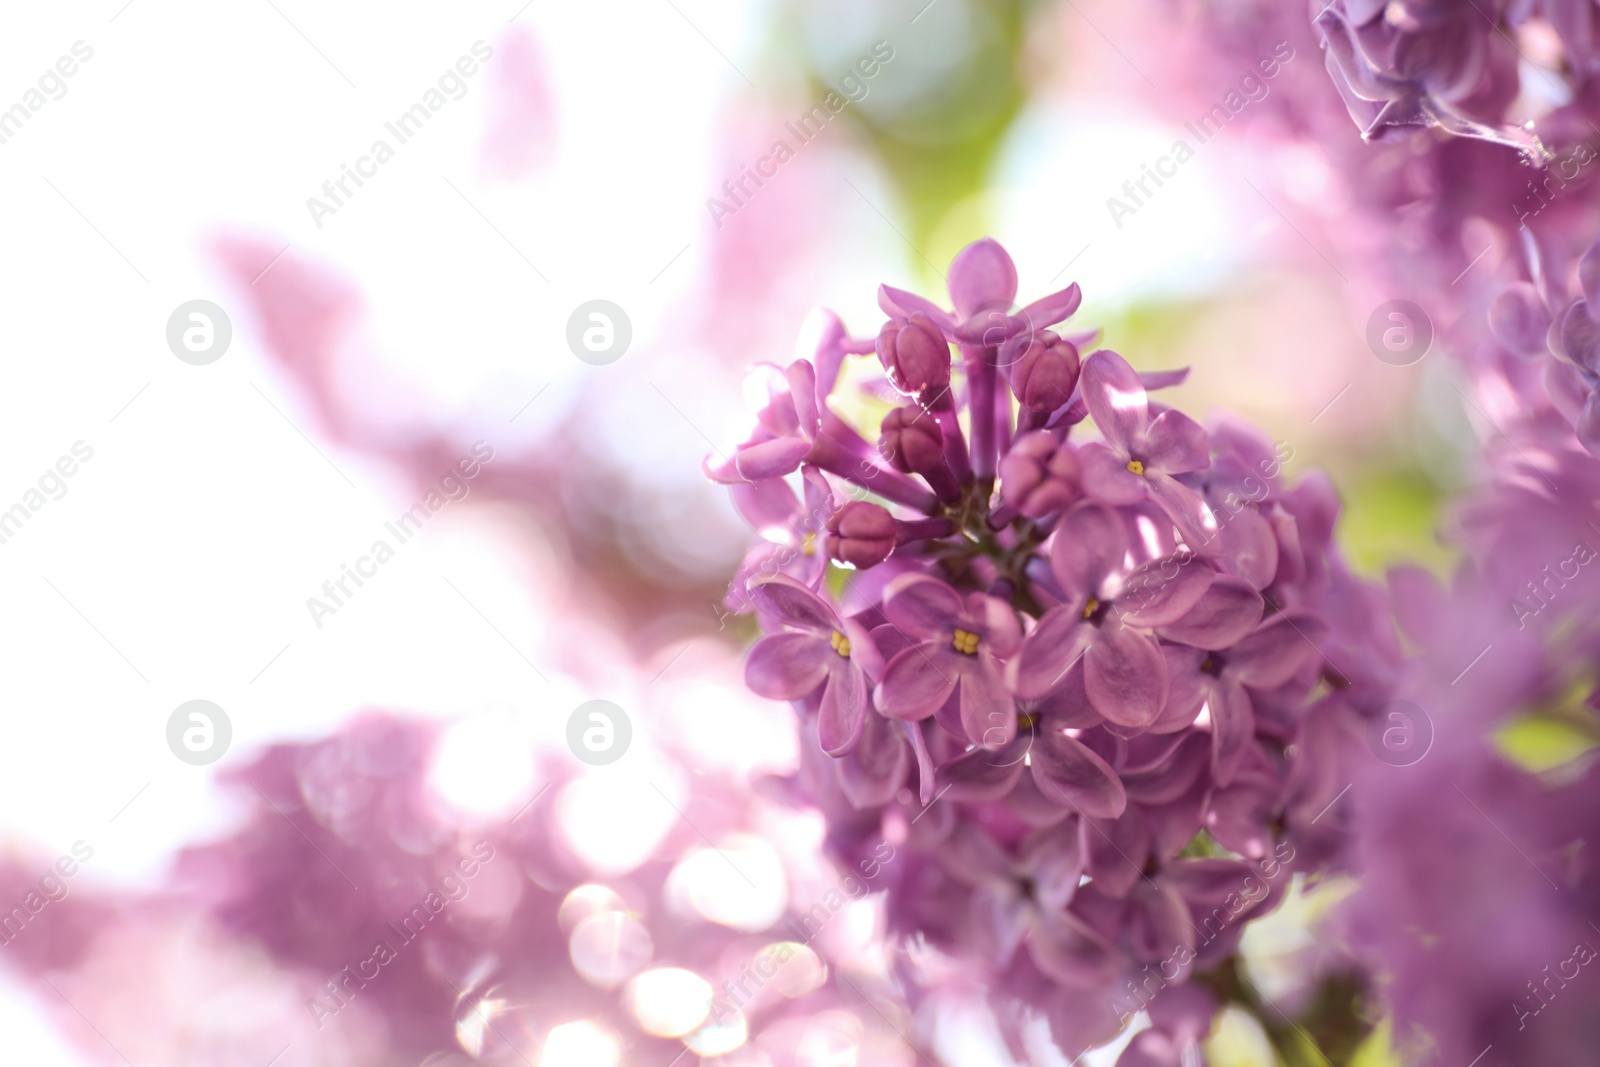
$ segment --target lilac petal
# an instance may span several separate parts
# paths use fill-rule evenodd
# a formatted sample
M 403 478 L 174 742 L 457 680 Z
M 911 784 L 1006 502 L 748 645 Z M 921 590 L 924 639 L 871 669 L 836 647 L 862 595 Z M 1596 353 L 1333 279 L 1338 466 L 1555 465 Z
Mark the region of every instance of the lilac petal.
M 1546 391 L 1556 409 L 1570 422 L 1577 423 L 1591 390 L 1585 372 L 1569 363 L 1558 360 L 1546 360 L 1543 377 Z M 714 481 L 723 480 L 713 472 L 711 476 Z
M 1129 548 L 1126 527 L 1120 514 L 1102 504 L 1084 503 L 1066 512 L 1059 521 L 1050 548 L 1051 568 L 1064 591 L 1081 605 L 1089 596 L 1098 596 L 1111 576 L 1121 571 Z
M 1202 773 L 1196 775 L 1189 789 L 1169 803 L 1144 805 L 1145 816 L 1151 832 L 1153 853 L 1164 860 L 1174 857 L 1192 840 L 1202 827 L 1202 818 L 1210 792 L 1210 778 Z M 1209 746 L 1203 737 L 1197 737 L 1193 747 L 1199 757 L 1196 764 L 1202 772 L 1209 762 Z
M 1064 681 L 1070 669 L 1078 662 L 1094 632 L 1092 627 L 1081 619 L 1081 610 L 1069 604 L 1050 610 L 1024 641 L 1018 654 L 1013 661 L 1014 685 L 1017 696 L 1025 700 L 1034 700 L 1046 696 Z
M 804 558 L 797 556 L 790 547 L 764 541 L 750 547 L 729 585 L 723 602 L 729 609 L 739 614 L 745 614 L 755 610 L 755 606 L 749 599 L 750 584 L 779 573 L 788 565 Z M 784 628 L 782 621 L 764 615 L 759 622 L 765 632 L 776 632 Z
M 1168 475 L 1160 472 L 1149 472 L 1144 479 L 1150 496 L 1161 508 L 1182 534 L 1185 543 L 1192 551 L 1209 558 L 1214 558 L 1222 553 L 1222 544 L 1215 515 L 1200 496 Z
M 972 927 L 991 963 L 1000 969 L 1009 966 L 1029 927 L 1031 909 L 1015 884 L 1008 880 L 987 882 L 978 886 L 972 895 L 970 907 Z
M 911 753 L 904 737 L 895 725 L 877 716 L 868 715 L 857 744 L 851 753 L 836 762 L 841 790 L 856 810 L 868 810 L 891 803 L 904 784 L 911 762 Z
M 1181 385 L 1189 378 L 1192 368 L 1184 367 L 1171 370 L 1139 372 L 1139 378 L 1146 391 L 1152 391 Z
M 1087 861 L 1086 867 L 1098 892 L 1113 897 L 1124 897 L 1141 878 L 1150 847 L 1151 837 L 1145 817 L 1137 806 L 1126 810 L 1122 816 L 1113 820 L 1082 819 L 1082 838 Z
M 801 527 L 810 532 L 819 532 L 825 528 L 826 520 L 833 512 L 838 510 L 839 504 L 831 484 L 820 469 L 810 466 L 802 466 L 801 471 L 805 514 L 801 517 Z
M 926 574 L 910 573 L 896 578 L 886 587 L 883 608 L 886 618 L 914 638 L 949 638 L 962 612 L 963 604 L 960 594 L 943 582 Z
M 1148 497 L 1148 487 L 1145 480 L 1128 469 L 1126 456 L 1101 442 L 1090 442 L 1081 447 L 1079 454 L 1083 491 L 1089 496 L 1106 504 L 1118 505 L 1138 503 Z
M 1279 545 L 1279 566 L 1275 581 L 1287 585 L 1296 585 L 1302 581 L 1306 573 L 1306 554 L 1297 523 L 1293 516 L 1281 511 L 1275 511 L 1269 520 L 1273 526 Z
M 778 477 L 791 473 L 797 469 L 811 451 L 812 443 L 802 437 L 785 436 L 743 447 L 734 456 L 734 467 L 742 479 L 753 481 Z
M 1130 800 L 1143 805 L 1161 805 L 1173 803 L 1185 795 L 1210 765 L 1210 742 L 1203 733 L 1191 732 L 1185 736 L 1173 754 L 1161 767 L 1136 774 L 1124 773 L 1122 777 Z
M 784 373 L 790 387 L 790 395 L 795 408 L 800 433 L 808 439 L 815 438 L 821 418 L 817 395 L 817 378 L 815 369 L 807 359 L 796 359 L 786 367 Z
M 1129 912 L 1128 932 L 1136 959 L 1165 961 L 1176 956 L 1175 965 L 1180 966 L 1180 980 L 1190 968 L 1182 965 L 1181 948 L 1193 948 L 1197 936 L 1190 919 L 1189 908 L 1183 895 L 1163 878 L 1162 883 L 1153 885 L 1148 881 L 1140 881 L 1129 894 L 1133 906 Z
M 1101 628 L 1085 655 L 1085 689 L 1096 710 L 1110 722 L 1130 728 L 1145 728 L 1156 720 L 1165 702 L 1168 684 L 1165 660 L 1154 641 L 1136 631 L 1112 624 Z
M 1241 771 L 1229 787 L 1214 791 L 1206 810 L 1206 827 L 1215 839 L 1225 847 L 1252 859 L 1264 858 L 1272 845 L 1271 820 L 1275 814 L 1278 790 L 1275 778 Z
M 1600 391 L 1591 394 L 1575 423 L 1575 431 L 1580 441 L 1592 456 L 1600 458 Z
M 885 661 L 890 660 L 900 653 L 910 648 L 917 643 L 912 640 L 901 630 L 891 624 L 885 623 L 880 625 L 873 626 L 870 632 L 873 644 L 880 655 Z M 861 617 L 865 617 L 869 613 L 863 612 Z M 881 670 L 878 677 L 881 679 Z
M 1075 817 L 1071 811 L 1043 794 L 1032 774 L 1022 774 L 1016 781 L 1014 787 L 1005 799 L 1005 806 L 1023 825 L 1035 828 L 1046 828 L 1060 825 Z
M 1138 1033 L 1123 1051 L 1117 1060 L 1115 1067 L 1183 1067 L 1184 1049 L 1172 1036 L 1160 1029 L 1150 1029 Z
M 948 278 L 949 290 L 956 311 L 963 319 L 970 318 L 985 306 L 1009 307 L 1015 300 L 1018 281 L 1015 265 L 1002 246 L 991 238 L 984 238 L 963 248 L 952 261 Z
M 874 694 L 876 705 L 882 714 L 891 718 L 914 721 L 926 718 L 934 714 L 949 696 L 956 684 L 958 675 L 953 659 L 960 654 L 948 646 L 937 648 L 926 645 L 916 645 L 895 656 L 888 664 Z
M 1170 986 L 1161 991 L 1148 1006 L 1153 1024 L 1173 1035 L 1181 1041 L 1190 1043 L 1202 1041 L 1210 1033 L 1218 1005 L 1216 997 L 1207 990 L 1196 985 Z
M 998 597 L 981 594 L 970 594 L 967 600 L 966 608 L 968 617 L 974 620 L 987 651 L 996 656 L 1006 657 L 1015 652 L 1021 641 L 1021 631 L 1016 612 L 1009 603 Z
M 1169 409 L 1157 416 L 1149 426 L 1143 447 L 1144 461 L 1149 468 L 1169 474 L 1177 474 L 1207 468 L 1210 464 L 1209 442 L 1205 429 L 1188 416 L 1174 409 Z
M 1046 976 L 1072 988 L 1085 990 L 1109 988 L 1113 981 L 1119 961 L 1118 955 L 1086 924 L 1075 917 L 1071 911 L 1037 915 L 1028 944 L 1029 954 L 1033 961 Z
M 1306 664 L 1321 655 L 1317 646 L 1327 638 L 1327 625 L 1313 616 L 1293 612 L 1274 616 L 1229 649 L 1226 658 L 1226 669 L 1244 684 L 1263 690 L 1276 688 L 1285 684 Z
M 1263 598 L 1250 583 L 1240 578 L 1225 575 L 1217 577 L 1189 611 L 1178 621 L 1160 627 L 1158 631 L 1163 638 L 1210 650 L 1225 649 L 1244 637 L 1260 622 L 1265 606 Z
M 1102 883 L 1103 873 L 1095 873 L 1091 868 L 1092 880 L 1081 885 L 1069 912 L 1087 926 L 1097 936 L 1113 944 L 1121 939 L 1125 930 L 1129 905 L 1124 893 L 1116 895 L 1109 894 Z M 1136 857 L 1139 867 L 1134 870 L 1135 881 L 1141 875 L 1148 853 L 1141 851 L 1128 854 Z M 1092 840 L 1087 831 L 1084 835 L 1085 842 Z M 1079 820 L 1080 824 L 1087 827 L 1088 820 Z
M 864 673 L 870 684 L 881 679 L 885 666 L 885 660 L 870 632 L 855 618 L 843 620 L 842 631 L 850 643 L 849 660 Z
M 1081 289 L 1075 282 L 1068 287 L 1028 304 L 1022 309 L 1020 316 L 1035 330 L 1054 325 L 1070 317 L 1078 308 L 1081 302 Z M 1095 332 L 1085 335 L 1085 342 L 1093 339 Z
M 1577 301 L 1566 313 L 1561 322 L 1559 336 L 1563 352 L 1571 362 L 1593 373 L 1600 372 L 1600 324 L 1596 324 L 1585 301 Z
M 1092 417 L 1101 433 L 1123 453 L 1131 453 L 1143 443 L 1148 421 L 1146 392 L 1136 372 L 1121 356 L 1109 350 L 1103 349 L 1090 354 L 1081 366 L 1080 390 Z
M 758 695 L 772 699 L 798 700 L 817 689 L 829 676 L 829 666 L 826 657 L 836 655 L 821 638 L 809 633 L 788 632 L 762 638 L 753 645 L 746 659 L 745 678 L 747 686 Z
M 1534 286 L 1526 282 L 1514 282 L 1489 307 L 1488 321 L 1491 332 L 1498 341 L 1517 355 L 1534 356 L 1545 352 L 1551 319 Z
M 949 313 L 922 297 L 887 285 L 880 285 L 878 292 L 878 302 L 880 307 L 887 315 L 900 318 L 908 318 L 914 313 L 920 312 L 925 314 L 947 333 L 952 332 L 956 321 Z
M 716 458 L 709 456 L 702 458 L 702 471 L 708 479 L 718 484 L 731 485 L 744 483 L 746 479 L 739 473 L 737 466 L 737 451 L 734 457 L 720 456 Z
M 1195 557 L 1173 557 L 1144 564 L 1130 576 L 1115 601 L 1118 618 L 1125 624 L 1145 628 L 1168 627 L 1179 624 L 1201 610 L 1209 601 L 1209 591 L 1218 579 L 1216 573 Z
M 987 652 L 980 652 L 976 657 L 968 657 L 960 672 L 959 690 L 962 727 L 969 742 L 991 750 L 1004 747 L 1016 736 L 1017 717 L 1014 699 L 1006 686 L 998 661 Z
M 968 743 L 966 732 L 961 715 L 959 685 L 959 679 L 958 684 L 935 713 L 933 720 L 947 735 L 960 743 L 960 747 L 965 747 Z
M 1207 693 L 1206 677 L 1201 674 L 1199 669 L 1206 656 L 1205 651 L 1185 645 L 1162 644 L 1162 652 L 1167 661 L 1169 680 L 1168 698 L 1159 717 L 1150 727 L 1152 733 L 1168 734 L 1182 730 L 1194 722 L 1203 706 Z
M 1258 590 L 1266 588 L 1275 579 L 1278 563 L 1278 544 L 1271 525 L 1254 506 L 1245 506 L 1239 511 L 1230 515 L 1224 520 L 1219 516 L 1222 533 L 1223 557 L 1227 571 L 1244 579 Z
M 753 482 L 738 482 L 731 487 L 730 496 L 736 511 L 750 527 L 770 539 L 777 539 L 787 533 L 800 508 L 800 502 L 793 489 L 780 477 Z
M 1084 686 L 1081 657 L 1064 675 L 1052 691 L 1032 703 L 1029 709 L 1036 718 L 1051 727 L 1061 729 L 1087 729 L 1100 725 L 1104 721 L 1089 701 Z
M 778 575 L 751 584 L 749 594 L 758 611 L 778 622 L 815 633 L 831 633 L 840 629 L 841 623 L 832 606 L 820 595 L 802 583 L 785 575 Z
M 1033 836 L 1025 845 L 1023 866 L 1034 884 L 1035 899 L 1047 911 L 1062 911 L 1071 903 L 1081 880 L 1086 860 L 1079 831 L 1075 826 L 1067 825 Z
M 833 669 L 823 693 L 818 715 L 819 744 L 829 755 L 837 757 L 845 754 L 857 743 L 864 724 L 868 702 L 867 681 L 861 670 L 846 662 L 842 668 Z
M 1199 910 L 1207 910 L 1226 903 L 1229 896 L 1242 896 L 1241 887 L 1252 881 L 1259 884 L 1260 878 L 1253 866 L 1243 861 L 1217 858 L 1180 860 L 1169 864 L 1161 875 L 1161 880 Z
M 1243 687 L 1229 678 L 1217 679 L 1210 689 L 1207 705 L 1211 722 L 1213 778 L 1218 786 L 1226 787 L 1232 782 L 1244 758 L 1248 755 L 1254 739 L 1254 715 L 1250 699 Z
M 820 312 L 820 323 L 816 330 L 817 335 L 812 358 L 816 373 L 816 396 L 828 396 L 833 392 L 846 352 L 845 346 L 849 340 L 848 333 L 839 317 L 834 313 L 825 309 Z
M 975 887 L 991 882 L 1008 881 L 1013 877 L 1013 866 L 1006 854 L 994 838 L 970 821 L 958 821 L 947 836 L 936 845 L 936 855 L 940 864 L 958 884 Z
M 1123 740 L 1121 759 L 1117 764 L 1120 774 L 1132 776 L 1158 771 L 1169 764 L 1186 737 L 1177 735 L 1147 733 Z
M 995 349 L 1028 331 L 1029 323 L 1020 315 L 1006 314 L 1004 304 L 989 304 L 981 306 L 955 329 L 955 339 L 963 344 Z
M 957 757 L 938 769 L 939 791 L 955 802 L 983 803 L 1001 799 L 1010 793 L 1023 771 L 1028 739 L 1020 737 L 999 751 L 978 747 Z
M 936 799 L 935 784 L 935 772 L 931 755 L 928 749 L 923 732 L 919 724 L 911 722 L 901 722 L 900 724 L 909 741 L 918 771 L 919 781 L 919 797 L 922 804 L 926 807 Z
M 1031 752 L 1031 769 L 1037 784 L 1046 796 L 1064 803 L 1076 811 L 1093 818 L 1117 818 L 1127 806 L 1127 797 L 1120 778 L 1105 761 L 1076 739 L 1051 729 L 1040 734 Z
M 1581 294 L 1586 301 L 1592 304 L 1600 303 L 1600 240 L 1592 243 L 1579 260 L 1578 272 Z

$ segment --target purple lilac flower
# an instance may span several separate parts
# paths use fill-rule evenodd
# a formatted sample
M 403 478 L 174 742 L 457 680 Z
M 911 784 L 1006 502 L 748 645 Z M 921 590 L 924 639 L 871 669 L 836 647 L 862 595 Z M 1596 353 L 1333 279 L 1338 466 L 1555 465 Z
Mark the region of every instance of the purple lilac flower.
M 1015 651 L 1021 634 L 1013 609 L 1000 598 L 974 592 L 965 597 L 935 577 L 913 573 L 896 579 L 887 589 L 882 609 L 889 626 L 912 642 L 889 660 L 874 695 L 877 706 L 888 717 L 918 721 L 932 715 L 957 691 L 967 738 L 982 740 L 990 724 L 985 717 L 991 706 L 1008 701 L 1010 694 L 1002 674 L 1001 661 Z M 1002 723 L 1002 742 L 1009 739 L 1016 720 L 1011 714 Z
M 1358 724 L 1388 697 L 1398 645 L 1375 619 L 1388 613 L 1381 592 L 1349 576 L 1333 538 L 1339 502 L 1323 480 L 1285 484 L 1281 451 L 1235 424 L 1209 431 L 1148 395 L 1185 372 L 1143 375 L 1109 349 L 1077 355 L 1093 334 L 1063 337 L 1048 329 L 1078 306 L 1076 285 L 1016 311 L 1017 273 L 1003 249 L 987 240 L 962 250 L 949 272 L 953 312 L 886 285 L 878 341 L 840 340 L 839 352 L 876 352 L 887 379 L 862 385 L 872 397 L 912 396 L 883 419 L 879 448 L 899 482 L 837 460 L 862 455 L 854 428 L 821 426 L 830 397 L 804 366 L 786 371 L 750 442 L 712 474 L 750 497 L 788 499 L 762 486 L 807 463 L 854 498 L 826 520 L 828 555 L 840 580 L 810 584 L 779 576 L 750 587 L 763 636 L 749 654 L 749 679 L 756 692 L 795 703 L 808 757 L 783 790 L 826 814 L 830 854 L 847 863 L 882 834 L 904 857 L 886 874 L 890 931 L 940 955 L 983 990 L 1014 1047 L 1029 1016 L 1049 1020 L 1056 1043 L 1071 1056 L 1108 1039 L 1143 1006 L 1118 1006 L 1124 988 L 1162 967 L 1171 990 L 1199 980 L 1211 991 L 1176 1008 L 1139 1047 L 1148 1057 L 1192 1046 L 1204 1029 L 1194 1014 L 1240 996 L 1231 963 L 1243 927 L 1281 900 L 1290 871 L 1333 871 L 1348 861 L 1345 811 L 1336 809 Z M 901 961 L 911 990 L 946 984 L 914 953 Z
M 1208 441 L 1204 429 L 1183 413 L 1167 408 L 1151 419 L 1146 389 L 1131 365 L 1111 351 L 1093 353 L 1084 365 L 1083 400 L 1106 441 L 1086 444 L 1080 451 L 1085 495 L 1110 505 L 1135 504 L 1148 500 L 1155 502 L 1181 530 L 1192 551 L 1210 554 L 1216 550 L 1214 516 L 1196 495 L 1174 477 L 1209 466 Z
M 821 699 L 818 716 L 820 742 L 829 755 L 840 756 L 854 748 L 865 722 L 869 684 L 885 673 L 876 648 L 865 628 L 853 619 L 841 619 L 830 604 L 806 586 L 782 575 L 750 586 L 750 597 L 768 621 L 787 628 L 757 641 L 746 662 L 746 682 L 755 693 L 772 699 L 799 700 L 820 689 Z

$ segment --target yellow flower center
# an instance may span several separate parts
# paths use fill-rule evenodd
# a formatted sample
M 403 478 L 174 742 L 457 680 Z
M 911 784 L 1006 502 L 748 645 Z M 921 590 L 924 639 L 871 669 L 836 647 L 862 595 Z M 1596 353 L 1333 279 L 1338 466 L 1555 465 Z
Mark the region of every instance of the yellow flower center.
M 1089 619 L 1098 608 L 1100 604 L 1097 598 L 1091 596 L 1088 601 L 1082 613 L 1082 618 Z
M 834 631 L 830 640 L 830 644 L 833 650 L 841 656 L 848 659 L 850 655 L 850 642 L 847 636 L 840 632 Z
M 1030 730 L 1034 727 L 1036 720 L 1034 715 L 1028 712 L 1019 711 L 1017 717 L 1018 729 L 1022 731 Z
M 801 551 L 807 557 L 814 556 L 816 552 L 816 537 L 815 533 L 809 532 L 805 534 L 802 542 Z
M 978 635 L 958 628 L 953 632 L 953 646 L 957 651 L 965 654 L 972 655 L 976 653 L 980 639 Z
M 1128 470 L 1137 475 L 1143 476 L 1145 473 L 1145 467 L 1141 460 L 1131 459 L 1126 466 Z

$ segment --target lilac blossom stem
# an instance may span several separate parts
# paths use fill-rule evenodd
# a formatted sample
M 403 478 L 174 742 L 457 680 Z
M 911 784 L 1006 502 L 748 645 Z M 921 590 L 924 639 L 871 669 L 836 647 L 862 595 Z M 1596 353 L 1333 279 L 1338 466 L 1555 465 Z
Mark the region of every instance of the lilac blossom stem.
M 973 478 L 967 443 L 959 422 L 958 413 L 947 395 L 942 405 L 931 409 L 940 424 L 943 438 L 945 459 L 950 472 L 957 484 L 964 484 Z
M 938 502 L 932 493 L 897 471 L 884 467 L 870 459 L 855 455 L 828 436 L 818 436 L 806 461 L 896 503 L 930 514 L 938 510 Z
M 897 546 L 907 544 L 915 541 L 941 538 L 951 535 L 955 526 L 946 518 L 932 518 L 920 520 L 897 520 L 895 524 L 895 537 Z
M 995 428 L 995 401 L 996 371 L 991 359 L 992 350 L 981 346 L 961 345 L 967 372 L 972 439 L 972 459 L 974 473 L 978 480 L 993 485 L 997 456 Z
M 921 477 L 926 480 L 938 498 L 944 503 L 953 503 L 959 500 L 961 495 L 960 485 L 946 458 L 943 462 L 921 473 Z
M 995 392 L 994 415 L 995 413 L 998 455 L 1002 456 L 1009 452 L 1013 437 L 1012 426 L 1012 402 L 1009 390 L 996 388 Z
M 1017 415 L 1016 435 L 1019 436 L 1030 431 L 1045 428 L 1051 412 L 1022 408 Z

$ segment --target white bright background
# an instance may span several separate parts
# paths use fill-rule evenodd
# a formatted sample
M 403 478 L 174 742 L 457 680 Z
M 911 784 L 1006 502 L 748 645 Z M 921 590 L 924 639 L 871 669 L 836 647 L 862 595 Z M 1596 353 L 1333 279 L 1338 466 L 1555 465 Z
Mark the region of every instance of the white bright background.
M 505 429 L 491 444 L 507 455 L 541 438 L 589 374 L 614 373 L 620 389 L 642 389 L 698 353 L 664 324 L 701 286 L 717 245 L 704 202 L 721 184 L 718 129 L 731 111 L 763 104 L 791 114 L 810 106 L 796 72 L 772 54 L 772 5 L 735 0 L 425 4 L 280 0 L 99 0 L 76 5 L 13 5 L 0 16 L 0 109 L 14 103 L 79 40 L 94 54 L 0 151 L 0 354 L 6 373 L 0 395 L 0 511 L 15 503 L 80 440 L 94 455 L 0 552 L 0 642 L 7 671 L 0 767 L 0 843 L 51 857 L 83 838 L 96 850 L 79 883 L 155 886 L 182 844 L 226 832 L 236 815 L 211 785 L 213 773 L 275 738 L 318 736 L 363 707 L 394 707 L 442 717 L 502 716 L 557 744 L 569 710 L 592 695 L 538 651 L 564 620 L 541 614 L 539 590 L 559 578 L 560 560 L 518 530 L 467 508 L 449 507 L 319 630 L 304 605 L 412 502 L 392 473 L 318 440 L 300 400 L 269 366 L 235 287 L 220 277 L 208 243 L 222 233 L 251 235 L 351 277 L 363 293 L 363 340 L 410 393 L 414 421 L 477 414 Z M 1171 143 L 1171 132 L 1133 112 L 1081 114 L 1044 102 L 1025 115 L 996 175 L 998 229 L 1034 296 L 1087 241 L 1099 283 L 1094 298 L 1113 304 L 1152 283 L 1187 290 L 1237 259 L 1210 160 L 1119 232 L 1100 206 L 1120 181 Z M 490 178 L 481 163 L 493 60 L 343 208 L 317 228 L 304 205 L 479 40 L 498 48 L 513 19 L 536 35 L 546 58 L 559 138 L 551 165 L 516 184 Z M 827 136 L 869 204 L 840 187 L 853 252 L 814 297 L 869 330 L 873 281 L 917 284 L 921 266 L 891 225 L 897 207 L 870 163 L 837 127 Z M 934 77 L 975 17 L 960 0 L 897 5 L 818 4 L 810 47 L 822 59 L 860 55 L 880 36 L 895 40 L 905 78 Z M 641 401 L 622 418 L 596 411 L 595 430 L 666 486 L 696 483 L 704 442 L 667 406 Z M 563 343 L 568 314 L 594 296 L 619 302 L 632 317 L 635 344 L 623 364 L 599 370 L 576 361 Z M 233 722 L 233 747 L 219 766 L 193 769 L 167 751 L 164 725 L 178 704 L 198 697 L 220 704 Z M 174 307 L 202 297 L 232 312 L 234 345 L 218 363 L 196 368 L 174 358 L 163 335 Z M 0 999 L 0 1029 L 31 1064 L 76 1062 L 36 1021 L 22 989 Z M 688 419 L 727 445 L 743 421 L 732 380 L 722 393 L 681 395 Z M 442 580 L 454 585 L 553 681 L 545 684 Z M 1097 143 L 1096 169 L 1060 145 L 1068 135 Z M 751 338 L 751 359 L 783 356 L 785 338 Z M 706 517 L 707 537 L 730 537 L 720 514 Z M 483 766 L 458 760 L 462 780 L 481 778 Z M 508 418 L 548 385 L 528 416 Z

